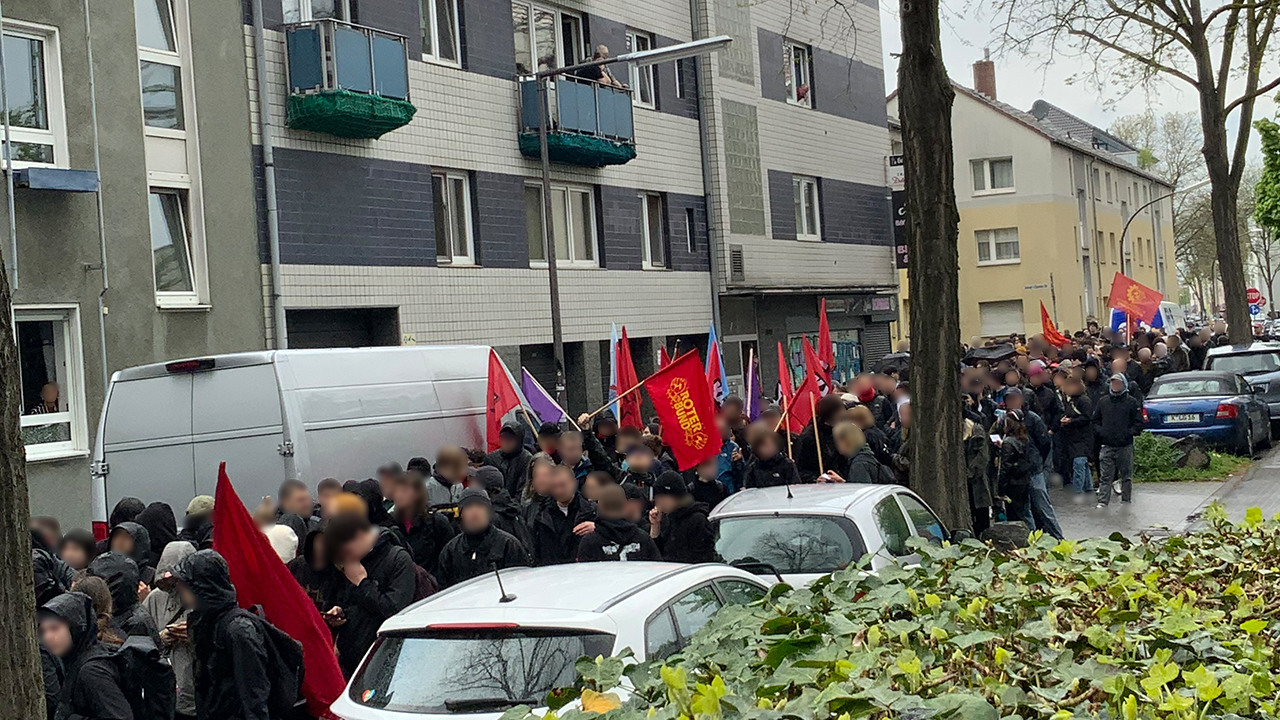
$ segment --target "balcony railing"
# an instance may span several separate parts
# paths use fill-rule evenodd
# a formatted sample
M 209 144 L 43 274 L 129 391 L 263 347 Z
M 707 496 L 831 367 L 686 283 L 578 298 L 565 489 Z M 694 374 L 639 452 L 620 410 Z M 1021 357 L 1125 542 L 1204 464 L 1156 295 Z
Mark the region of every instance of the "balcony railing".
M 548 81 L 548 155 L 553 162 L 592 167 L 627 163 L 636 156 L 631 94 L 630 90 L 575 77 L 564 76 Z M 521 116 L 519 144 L 522 154 L 528 157 L 540 157 L 539 125 L 544 115 L 540 110 L 536 81 L 530 79 L 519 82 Z
M 417 111 L 409 100 L 407 40 L 402 36 L 333 19 L 324 19 L 285 25 L 286 63 L 289 95 L 285 121 L 289 127 L 351 138 L 375 138 L 409 123 Z

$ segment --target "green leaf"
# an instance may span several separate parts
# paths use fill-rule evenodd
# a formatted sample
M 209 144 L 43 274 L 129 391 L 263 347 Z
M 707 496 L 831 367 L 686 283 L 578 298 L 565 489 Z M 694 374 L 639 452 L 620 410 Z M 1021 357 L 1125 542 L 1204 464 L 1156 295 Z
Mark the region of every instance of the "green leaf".
M 985 643 L 1000 638 L 1001 636 L 993 632 L 985 630 L 979 630 L 952 637 L 950 642 L 960 648 L 968 648 L 976 645 Z
M 1259 633 L 1267 627 L 1267 621 L 1259 619 L 1253 619 L 1243 622 L 1240 626 L 1244 631 L 1250 635 L 1255 635 Z

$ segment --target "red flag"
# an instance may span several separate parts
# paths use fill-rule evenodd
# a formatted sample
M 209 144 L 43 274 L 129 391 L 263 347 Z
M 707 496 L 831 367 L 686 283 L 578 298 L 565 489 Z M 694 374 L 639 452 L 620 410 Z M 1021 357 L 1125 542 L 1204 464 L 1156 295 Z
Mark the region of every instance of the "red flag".
M 790 375 L 789 367 L 781 341 L 777 344 L 778 350 L 778 390 L 777 388 L 778 401 L 781 405 L 785 399 L 788 401 L 794 389 Z
M 301 690 L 311 714 L 317 717 L 329 717 L 328 708 L 342 693 L 345 683 L 335 655 L 332 636 L 312 601 L 293 577 L 251 517 L 229 480 L 225 462 L 220 464 L 213 517 L 213 547 L 226 560 L 231 580 L 236 589 L 238 602 L 241 607 L 261 606 L 267 620 L 302 644 L 305 670 Z
M 712 393 L 713 403 L 718 407 L 728 394 L 727 388 L 723 387 L 721 380 L 723 373 L 721 363 L 721 353 L 717 342 L 713 342 L 708 348 L 708 355 L 705 367 L 707 381 Z
M 815 377 L 820 396 L 827 394 L 830 388 L 829 380 L 825 379 L 820 360 L 807 336 L 803 336 L 803 348 L 805 359 L 806 370 L 808 375 Z
M 620 395 L 635 387 L 639 383 L 632 359 L 626 328 L 623 326 L 616 355 L 618 368 L 617 373 L 618 391 Z M 636 391 L 618 401 L 618 419 L 619 427 L 626 427 L 643 428 L 644 424 L 642 419 L 640 394 Z
M 490 349 L 487 386 L 486 429 L 487 446 L 490 452 L 497 450 L 500 446 L 499 439 L 503 417 L 512 410 L 520 406 L 519 397 L 506 370 L 495 351 Z
M 711 390 L 696 352 L 692 350 L 677 358 L 666 367 L 648 378 L 645 385 L 661 424 L 666 430 L 662 437 L 671 448 L 679 470 L 684 471 L 719 453 L 722 444 L 716 426 L 716 412 Z
M 834 349 L 831 337 L 826 308 L 826 299 L 822 298 L 820 308 L 820 320 L 817 353 L 823 379 L 828 389 L 833 386 L 833 371 L 835 364 Z
M 813 409 L 817 401 L 824 395 L 819 389 L 819 380 L 811 369 L 807 374 L 804 381 L 794 394 L 790 401 L 790 410 L 788 426 L 792 433 L 800 433 L 813 420 Z
M 1120 310 L 1133 317 L 1148 323 L 1152 321 L 1164 296 L 1159 291 L 1143 285 L 1118 272 L 1113 279 L 1108 301 L 1109 307 Z
M 1047 341 L 1060 348 L 1071 344 L 1071 340 L 1058 331 L 1042 301 L 1040 305 L 1042 324 L 1042 332 Z
M 666 349 L 665 345 L 659 345 L 659 369 L 664 369 L 671 364 L 672 361 Z

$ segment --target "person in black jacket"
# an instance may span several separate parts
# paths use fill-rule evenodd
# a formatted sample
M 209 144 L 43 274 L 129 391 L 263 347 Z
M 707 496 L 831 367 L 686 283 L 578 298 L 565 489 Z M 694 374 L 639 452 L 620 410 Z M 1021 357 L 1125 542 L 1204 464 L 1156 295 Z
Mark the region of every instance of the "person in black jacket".
M 994 441 L 998 449 L 998 465 L 997 484 L 998 492 L 1009 500 L 1006 512 L 1010 520 L 1026 519 L 1032 515 L 1029 494 L 1035 467 L 1033 460 L 1036 453 L 1026 427 L 1024 411 L 1020 409 L 1007 410 L 1005 417 L 992 429 L 1000 436 Z M 1028 522 L 1028 530 L 1033 529 Z
M 338 572 L 328 560 L 325 545 L 324 532 L 327 528 L 328 520 L 323 520 L 307 536 L 304 540 L 300 554 L 286 564 L 287 568 L 322 615 L 331 629 L 336 630 L 335 624 L 341 618 L 323 615 L 335 605 L 332 600 Z
M 60 720 L 134 720 L 132 709 L 123 690 L 119 667 L 112 659 L 111 650 L 100 642 L 91 599 L 82 593 L 70 592 L 51 599 L 38 609 L 37 618 L 42 648 L 57 659 L 49 664 L 45 673 L 59 682 L 56 710 L 48 716 Z M 46 697 L 46 705 L 50 704 L 51 698 Z
M 159 648 L 160 642 L 158 631 L 153 619 L 141 605 L 138 599 L 139 583 L 140 585 L 138 566 L 130 557 L 116 552 L 107 552 L 95 558 L 88 568 L 88 574 L 101 578 L 107 583 L 111 593 L 113 604 L 114 627 L 124 636 L 149 636 Z
M 428 507 L 425 482 L 417 473 L 404 475 L 395 491 L 394 522 L 393 530 L 410 551 L 413 561 L 434 576 L 437 571 L 440 551 L 455 534 L 452 524 L 445 515 Z M 495 468 L 486 468 L 500 475 Z
M 230 720 L 269 720 L 268 705 L 273 674 L 269 664 L 268 637 L 263 620 L 237 607 L 236 591 L 231 582 L 225 559 L 214 550 L 202 550 L 183 559 L 173 570 L 177 590 L 184 606 L 190 609 L 189 632 L 195 655 L 195 702 L 198 718 L 226 718 Z
M 153 502 L 141 513 L 135 518 L 135 522 L 147 530 L 149 541 L 149 561 L 152 567 L 157 563 L 165 547 L 170 543 L 178 539 L 177 535 L 178 531 L 175 515 L 172 509 L 168 504 L 161 502 Z
M 866 405 L 857 405 L 849 410 L 848 416 L 862 431 L 867 445 L 879 463 L 887 467 L 891 467 L 893 454 L 888 435 L 883 428 L 877 425 L 871 410 Z
M 720 467 L 720 458 L 716 456 L 703 461 L 696 466 L 693 480 L 690 484 L 690 488 L 696 502 L 706 503 L 709 507 L 714 508 L 729 496 L 729 491 L 723 482 L 717 479 Z
M 602 488 L 598 505 L 598 514 L 593 531 L 583 536 L 578 546 L 577 562 L 612 561 L 657 561 L 663 559 L 652 537 L 626 518 L 626 494 L 620 485 L 610 485 Z M 714 470 L 714 458 L 712 464 Z
M 1059 424 L 1059 420 L 1062 414 L 1062 408 L 1053 384 L 1051 374 L 1043 365 L 1042 361 L 1037 360 L 1032 363 L 1028 371 L 1029 376 L 1030 392 L 1032 403 L 1031 409 L 1037 413 L 1046 424 L 1051 434 L 1055 432 Z
M 462 493 L 459 503 L 461 533 L 453 538 L 445 547 L 441 554 L 437 579 L 442 589 L 495 570 L 530 565 L 529 553 L 517 538 L 495 527 L 492 521 L 492 506 L 488 493 L 477 488 L 469 488 Z
M 399 545 L 392 531 L 369 523 L 368 518 L 352 513 L 343 513 L 331 519 L 325 533 L 325 542 L 331 561 L 338 570 L 334 599 L 336 607 L 328 612 L 346 619 L 338 628 L 336 642 L 340 667 L 348 678 L 353 674 L 362 658 L 377 636 L 378 629 L 385 620 L 406 607 L 413 601 L 416 588 L 416 577 L 413 560 L 405 549 Z
M 503 426 L 499 433 L 499 448 L 485 456 L 486 464 L 496 467 L 503 473 L 505 488 L 510 496 L 514 498 L 520 497 L 525 485 L 532 454 L 523 447 L 524 429 L 519 423 L 511 422 Z
M 1058 439 L 1071 466 L 1072 483 L 1077 493 L 1093 491 L 1093 484 L 1089 461 L 1093 453 L 1094 439 L 1094 430 L 1092 422 L 1093 406 L 1082 379 L 1071 375 L 1063 383 L 1063 414 L 1059 421 Z
M 654 539 L 663 559 L 670 562 L 697 563 L 716 562 L 715 530 L 708 518 L 710 509 L 706 504 L 695 501 L 684 479 L 677 472 L 668 471 L 660 475 L 653 488 L 655 506 L 650 512 L 650 536 Z
M 816 405 L 816 415 L 812 422 L 802 433 L 795 449 L 796 464 L 801 480 L 809 483 L 816 482 L 821 470 L 840 468 L 845 464 L 835 446 L 832 429 L 845 411 L 844 403 L 838 396 L 828 395 L 821 398 Z M 819 462 L 819 449 L 822 456 Z
M 764 428 L 754 434 L 752 448 L 753 458 L 748 464 L 744 472 L 743 481 L 744 488 L 758 488 L 794 484 L 800 484 L 801 480 L 794 462 L 781 451 L 782 437 L 768 428 Z
M 1109 380 L 1109 392 L 1101 398 L 1093 411 L 1092 419 L 1099 448 L 1099 497 L 1098 508 L 1105 508 L 1110 503 L 1113 481 L 1119 480 L 1122 504 L 1131 502 L 1133 463 L 1133 438 L 1141 432 L 1142 426 L 1141 406 L 1129 392 L 1128 383 L 1123 373 L 1115 373 Z
M 581 537 L 593 531 L 596 514 L 596 505 L 582 496 L 577 489 L 577 481 L 571 469 L 563 465 L 552 468 L 551 498 L 543 502 L 531 525 L 530 532 L 533 543 L 534 564 L 540 566 L 571 563 L 576 559 L 578 545 Z
M 118 524 L 112 528 L 108 541 L 108 550 L 130 557 L 138 567 L 140 580 L 150 586 L 154 573 L 154 565 L 155 559 L 151 555 L 150 533 L 143 526 L 133 521 Z
M 881 464 L 869 446 L 862 430 L 852 422 L 841 422 L 833 430 L 833 437 L 839 453 L 844 461 L 843 465 L 828 469 L 827 473 L 830 481 L 866 484 L 894 484 L 895 477 L 890 469 Z
M 533 542 L 528 525 L 525 520 L 520 503 L 511 497 L 505 489 L 504 478 L 499 470 L 491 466 L 483 466 L 474 470 L 468 487 L 486 490 L 492 506 L 492 522 L 499 529 L 517 538 L 528 552 L 532 552 Z M 550 465 L 543 473 L 550 473 Z M 537 513 L 532 511 L 530 517 Z

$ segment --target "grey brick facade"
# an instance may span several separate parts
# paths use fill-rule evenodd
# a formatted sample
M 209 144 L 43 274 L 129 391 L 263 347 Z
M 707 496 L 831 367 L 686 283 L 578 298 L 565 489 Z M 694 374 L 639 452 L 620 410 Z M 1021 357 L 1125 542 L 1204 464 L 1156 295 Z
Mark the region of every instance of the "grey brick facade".
M 484 267 L 501 268 L 529 267 L 529 245 L 526 228 L 526 218 L 523 200 L 524 179 L 518 176 L 487 172 L 476 172 L 473 176 L 473 190 L 477 252 L 477 262 Z
M 794 192 L 792 178 L 792 173 L 771 169 L 768 172 L 768 187 L 770 206 L 770 226 L 773 238 L 779 240 L 796 240 L 797 232 L 794 205 Z
M 887 188 L 859 184 L 828 178 L 819 178 L 822 232 L 824 242 L 872 245 L 892 245 L 891 205 Z M 794 218 L 792 222 L 794 233 Z

